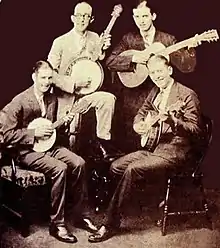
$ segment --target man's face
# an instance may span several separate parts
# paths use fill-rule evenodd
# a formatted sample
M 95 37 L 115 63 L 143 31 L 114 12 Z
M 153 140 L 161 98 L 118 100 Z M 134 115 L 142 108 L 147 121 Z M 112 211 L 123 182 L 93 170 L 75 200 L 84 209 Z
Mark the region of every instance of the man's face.
M 149 61 L 147 67 L 148 65 L 149 75 L 152 80 L 159 88 L 164 89 L 167 87 L 171 79 L 172 71 L 172 67 L 165 64 L 165 61 L 161 60 L 151 60 L 153 61 Z
M 44 93 L 48 91 L 52 83 L 52 73 L 53 75 L 52 69 L 48 68 L 41 68 L 37 71 L 39 72 L 34 73 L 33 76 L 34 83 L 39 93 Z
M 140 7 L 135 9 L 133 9 L 133 18 L 136 24 L 140 31 L 145 32 L 149 30 L 153 23 L 153 22 L 156 18 L 156 14 L 151 14 L 151 12 L 149 8 L 145 6 Z
M 85 31 L 88 27 L 90 23 L 91 20 L 92 10 L 91 6 L 87 4 L 82 3 L 82 4 L 77 5 L 74 11 L 74 15 L 72 16 L 71 17 L 73 24 L 74 22 L 74 27 L 77 31 L 81 32 Z

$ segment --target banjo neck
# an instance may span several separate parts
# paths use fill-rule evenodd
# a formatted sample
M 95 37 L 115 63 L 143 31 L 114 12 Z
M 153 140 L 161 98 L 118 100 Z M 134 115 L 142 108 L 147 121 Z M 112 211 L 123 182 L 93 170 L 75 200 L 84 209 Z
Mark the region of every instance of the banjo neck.
M 58 120 L 53 123 L 52 124 L 52 128 L 55 129 L 61 126 L 66 122 L 65 117 L 69 115 L 74 115 L 78 113 L 82 113 L 82 112 L 86 111 L 89 105 L 88 101 L 85 99 L 81 99 L 80 101 L 73 104 L 72 108 L 68 114 L 62 118 Z
M 108 24 L 108 25 L 105 30 L 104 32 L 105 34 L 109 34 L 111 31 L 116 21 L 119 16 L 120 15 L 113 15 L 111 19 Z
M 111 31 L 117 19 L 120 15 L 123 9 L 121 4 L 117 4 L 119 5 L 115 5 L 113 11 L 111 15 L 112 15 L 112 16 L 105 30 L 104 29 L 104 34 L 110 34 Z M 103 46 L 103 45 L 102 43 L 101 46 L 101 50 Z

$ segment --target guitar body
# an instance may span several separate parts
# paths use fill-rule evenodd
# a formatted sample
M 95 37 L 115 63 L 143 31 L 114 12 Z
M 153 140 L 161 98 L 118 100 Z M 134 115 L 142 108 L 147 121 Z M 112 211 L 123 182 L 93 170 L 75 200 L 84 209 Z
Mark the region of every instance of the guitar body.
M 199 35 L 198 34 L 193 37 L 180 42 L 174 44 L 168 47 L 165 47 L 162 43 L 158 42 L 153 43 L 153 44 L 144 50 L 144 51 L 147 55 L 154 54 L 159 54 L 161 53 L 166 56 L 169 61 L 169 54 L 170 54 L 182 48 L 191 46 L 196 43 L 199 45 L 201 44 L 201 41 L 216 41 L 220 38 L 219 37 L 217 30 L 213 29 L 215 30 L 210 30 L 203 33 Z M 137 67 L 135 72 L 117 72 L 120 79 L 124 86 L 131 88 L 136 87 L 143 83 L 146 79 L 148 76 L 148 70 L 147 70 L 145 65 L 143 65 L 137 64 Z M 132 55 L 141 51 L 130 50 L 128 50 L 123 52 L 119 55 L 123 56 L 127 56 Z
M 117 72 L 118 75 L 123 85 L 129 88 L 133 88 L 138 86 L 142 84 L 147 78 L 149 74 L 148 73 L 148 68 L 143 64 L 137 64 L 134 72 Z M 155 42 L 144 51 L 149 54 L 155 54 L 165 49 L 166 48 L 163 44 L 159 42 Z M 119 55 L 123 56 L 134 55 L 136 51 L 134 50 L 128 50 L 123 52 Z
M 49 137 L 48 137 L 41 139 L 37 139 L 34 144 L 33 149 L 34 151 L 39 152 L 45 152 L 51 148 L 54 144 L 56 140 L 56 129 L 54 129 L 53 134 Z M 40 117 L 40 118 L 35 119 L 31 122 L 29 124 L 27 128 L 30 129 L 34 129 L 40 126 L 51 124 L 52 124 L 51 121 L 45 118 Z
M 67 70 L 70 75 L 72 79 L 73 83 L 77 81 L 90 81 L 90 85 L 81 89 L 78 91 L 76 91 L 77 94 L 84 95 L 90 94 L 94 92 L 100 88 L 102 86 L 104 78 L 104 74 L 103 69 L 100 63 L 96 61 L 96 62 L 86 57 L 82 57 L 75 60 L 71 63 Z

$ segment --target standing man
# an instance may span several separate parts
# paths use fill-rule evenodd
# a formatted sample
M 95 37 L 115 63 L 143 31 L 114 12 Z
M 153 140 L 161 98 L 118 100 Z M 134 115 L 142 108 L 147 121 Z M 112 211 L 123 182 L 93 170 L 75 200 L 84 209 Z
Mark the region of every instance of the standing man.
M 25 168 L 43 173 L 45 174 L 46 178 L 50 179 L 52 185 L 51 192 L 51 203 L 50 226 L 49 230 L 51 235 L 61 241 L 71 243 L 77 242 L 77 238 L 66 229 L 64 217 L 64 210 L 67 181 L 67 171 L 71 170 L 72 176 L 71 187 L 71 191 L 81 212 L 74 218 L 85 226 L 82 226 L 92 231 L 97 230 L 88 218 L 84 207 L 86 207 L 87 192 L 85 172 L 85 162 L 83 158 L 56 143 L 53 147 L 46 152 L 35 152 L 33 148 L 35 141 L 43 139 L 52 135 L 53 131 L 52 124 L 47 124 L 39 125 L 35 128 L 28 129 L 28 126 L 35 118 L 44 117 L 48 119 L 52 122 L 56 121 L 57 109 L 57 99 L 54 94 L 49 93 L 52 82 L 53 69 L 49 62 L 42 61 L 38 61 L 34 67 L 32 77 L 34 85 L 16 96 L 9 104 L 5 106 L 1 112 L 1 131 L 3 135 L 5 145 L 15 145 L 18 151 L 18 159 Z M 64 122 L 68 122 L 74 117 L 70 114 L 64 118 Z
M 155 42 L 160 42 L 166 47 L 173 45 L 176 41 L 175 37 L 167 33 L 162 32 L 157 30 L 154 25 L 157 15 L 147 1 L 138 0 L 138 3 L 134 6 L 133 11 L 133 18 L 136 25 L 140 32 L 133 33 L 129 33 L 123 36 L 122 40 L 120 42 L 113 50 L 110 56 L 107 58 L 106 63 L 107 67 L 112 71 L 123 72 L 133 72 L 135 69 L 137 64 L 146 64 L 149 58 L 150 54 L 145 51 L 145 49 L 152 45 Z M 192 49 L 182 49 L 172 53 L 170 56 L 171 64 L 177 67 L 180 71 L 186 73 L 191 72 L 195 69 L 196 61 L 195 50 L 191 48 Z M 133 50 L 133 54 L 121 54 L 127 50 Z M 193 47 L 197 46 L 197 42 L 195 41 L 188 47 Z
M 136 136 L 132 136 L 132 125 L 133 119 L 153 85 L 149 77 L 141 84 L 136 81 L 138 77 L 133 77 L 140 71 L 140 77 L 145 76 L 146 68 L 146 63 L 150 55 L 147 49 L 155 42 L 161 43 L 166 47 L 173 45 L 177 41 L 174 36 L 164 32 L 159 31 L 154 25 L 154 21 L 156 20 L 157 16 L 153 8 L 153 1 L 150 5 L 150 1 L 136 0 L 133 9 L 133 19 L 137 27 L 137 31 L 128 33 L 123 36 L 121 40 L 116 46 L 106 60 L 106 67 L 112 72 L 112 76 L 114 92 L 117 98 L 118 105 L 120 105 L 120 110 L 115 113 L 116 117 L 118 120 L 118 126 L 121 126 L 121 130 L 117 136 L 121 136 L 118 140 L 120 146 L 124 147 L 124 143 L 120 141 L 126 139 L 126 148 L 129 152 L 138 146 Z M 172 65 L 180 70 L 181 72 L 186 73 L 192 72 L 195 68 L 196 64 L 196 56 L 194 48 L 186 49 L 184 48 L 170 54 L 170 60 Z M 124 85 L 121 82 L 116 72 L 130 74 L 133 81 L 129 80 L 130 84 L 135 85 L 139 85 L 138 87 L 130 88 L 123 86 L 128 85 L 128 80 L 124 80 Z M 191 46 L 197 46 L 196 42 L 192 42 Z M 140 67 L 143 69 L 143 72 L 137 69 Z M 126 123 L 126 128 L 124 128 L 124 123 Z
M 87 2 L 80 2 L 75 7 L 73 15 L 70 17 L 74 25 L 73 29 L 67 33 L 55 39 L 49 54 L 48 59 L 57 73 L 55 73 L 54 79 L 55 86 L 59 89 L 57 90 L 58 98 L 58 116 L 61 117 L 67 113 L 70 109 L 77 96 L 77 90 L 87 87 L 90 83 L 89 75 L 83 80 L 79 80 L 73 81 L 70 75 L 68 75 L 68 69 L 71 63 L 76 59 L 87 57 L 94 61 L 101 60 L 105 57 L 105 51 L 110 45 L 110 35 L 103 35 L 99 38 L 98 34 L 88 30 L 89 24 L 93 22 L 94 18 L 92 15 L 92 8 Z M 97 122 L 96 129 L 97 137 L 96 146 L 103 157 L 106 158 L 111 157 L 113 150 L 110 144 L 111 136 L 111 129 L 116 97 L 110 93 L 100 91 L 81 97 L 86 99 L 90 103 L 88 110 L 93 107 L 95 109 Z M 75 119 L 70 126 L 70 134 L 74 135 L 78 120 Z M 82 68 L 80 69 L 86 73 L 86 68 Z M 69 144 L 72 146 L 75 144 Z
M 156 172 L 166 170 L 174 170 L 188 164 L 193 157 L 193 147 L 192 142 L 199 134 L 201 129 L 200 126 L 201 121 L 200 104 L 196 93 L 192 90 L 174 80 L 171 76 L 173 70 L 168 61 L 165 57 L 157 55 L 149 58 L 147 65 L 151 79 L 155 85 L 152 89 L 150 93 L 134 119 L 133 127 L 136 133 L 141 136 L 153 134 L 156 127 L 160 130 L 156 138 L 157 142 L 153 150 L 149 145 L 142 149 L 124 156 L 114 161 L 111 166 L 110 170 L 114 177 L 118 179 L 117 186 L 109 205 L 107 223 L 101 227 L 97 233 L 90 236 L 89 239 L 90 242 L 100 242 L 110 238 L 113 234 L 115 229 L 120 226 L 121 218 L 121 212 L 124 200 L 130 196 L 131 186 L 138 180 L 142 178 L 151 178 Z

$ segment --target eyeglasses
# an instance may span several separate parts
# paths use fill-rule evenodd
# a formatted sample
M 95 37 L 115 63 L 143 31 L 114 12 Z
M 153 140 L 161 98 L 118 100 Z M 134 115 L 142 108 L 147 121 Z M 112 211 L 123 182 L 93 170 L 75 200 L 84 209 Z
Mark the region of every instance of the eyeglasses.
M 88 19 L 91 18 L 91 15 L 87 14 L 78 14 L 80 13 L 76 14 L 73 16 L 79 19 L 80 18 Z

